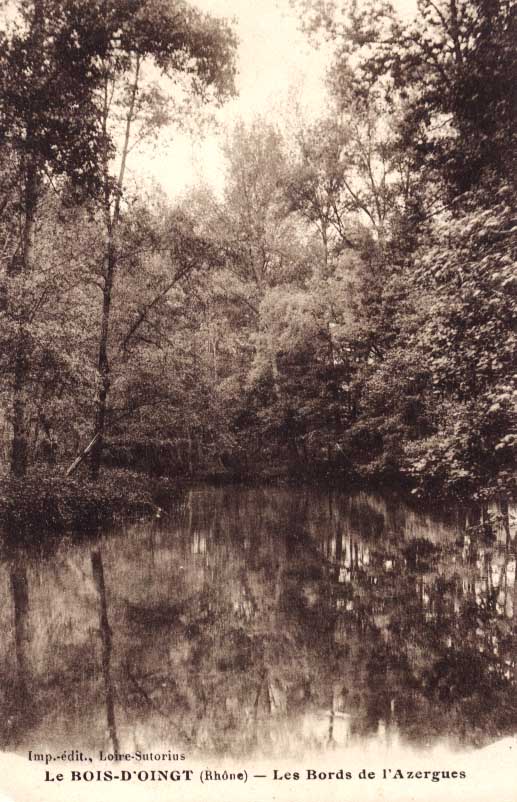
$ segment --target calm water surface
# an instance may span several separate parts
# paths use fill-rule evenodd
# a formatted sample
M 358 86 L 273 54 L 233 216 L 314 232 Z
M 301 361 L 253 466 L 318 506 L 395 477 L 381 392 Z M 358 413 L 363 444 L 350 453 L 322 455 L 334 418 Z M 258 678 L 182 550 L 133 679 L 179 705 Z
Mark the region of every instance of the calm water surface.
M 516 554 L 512 531 L 501 527 L 492 540 L 470 527 L 463 511 L 416 512 L 394 497 L 313 489 L 202 488 L 189 490 L 163 519 L 133 524 L 90 541 L 59 540 L 48 550 L 4 548 L 0 573 L 2 642 L 0 648 L 0 748 L 11 751 L 79 749 L 92 752 L 172 749 L 192 755 L 293 755 L 306 750 L 331 750 L 364 742 L 431 746 L 446 739 L 452 746 L 480 746 L 517 732 L 517 615 Z

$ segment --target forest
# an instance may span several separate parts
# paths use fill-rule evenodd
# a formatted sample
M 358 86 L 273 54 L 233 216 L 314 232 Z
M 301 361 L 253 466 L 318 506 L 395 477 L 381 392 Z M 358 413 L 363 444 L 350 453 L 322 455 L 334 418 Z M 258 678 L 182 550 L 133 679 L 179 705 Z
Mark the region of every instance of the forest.
M 418 497 L 511 501 L 516 490 L 517 414 L 517 214 L 516 209 L 517 7 L 512 0 L 420 0 L 414 20 L 403 19 L 389 3 L 357 0 L 291 0 L 308 41 L 333 53 L 327 76 L 329 101 L 324 114 L 310 120 L 293 108 L 285 129 L 264 117 L 238 122 L 225 132 L 225 182 L 221 194 L 201 183 L 173 201 L 159 185 L 134 186 L 127 178 L 136 143 L 153 140 L 170 124 L 203 129 L 212 111 L 235 95 L 237 37 L 231 23 L 179 0 L 9 0 L 0 6 L 0 337 L 2 506 L 41 510 L 44 499 L 78 499 L 98 506 L 103 498 L 123 506 L 160 478 L 168 480 L 305 481 L 402 485 Z

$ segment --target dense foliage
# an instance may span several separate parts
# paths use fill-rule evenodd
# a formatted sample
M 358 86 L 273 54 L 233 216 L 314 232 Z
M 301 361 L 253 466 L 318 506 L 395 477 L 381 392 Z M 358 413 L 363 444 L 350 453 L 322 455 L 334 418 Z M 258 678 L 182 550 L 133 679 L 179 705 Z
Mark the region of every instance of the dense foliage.
M 515 492 L 515 458 L 517 453 L 515 95 L 517 83 L 515 6 L 488 0 L 422 0 L 415 22 L 403 23 L 388 5 L 299 2 L 300 15 L 310 35 L 327 37 L 336 55 L 329 76 L 331 103 L 322 120 L 298 120 L 288 135 L 261 119 L 228 132 L 226 184 L 222 197 L 202 186 L 175 206 L 160 193 L 129 192 L 125 172 L 132 145 L 205 103 L 221 101 L 232 92 L 234 35 L 223 22 L 156 0 L 102 3 L 21 1 L 17 24 L 4 26 L 0 89 L 0 232 L 3 243 L 2 343 L 3 461 L 18 478 L 32 465 L 53 464 L 60 473 L 86 446 L 94 480 L 102 465 L 171 475 L 284 473 L 408 482 L 417 493 L 508 496 Z

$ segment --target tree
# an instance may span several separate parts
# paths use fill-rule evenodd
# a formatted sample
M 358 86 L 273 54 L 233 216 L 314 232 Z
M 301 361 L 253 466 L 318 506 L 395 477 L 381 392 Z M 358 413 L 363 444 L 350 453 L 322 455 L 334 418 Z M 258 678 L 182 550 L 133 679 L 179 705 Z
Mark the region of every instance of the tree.
M 50 182 L 59 177 L 67 177 L 73 185 L 94 193 L 99 186 L 98 154 L 100 148 L 107 149 L 104 133 L 95 112 L 95 92 L 99 82 L 98 59 L 103 55 L 103 42 L 91 36 L 90 17 L 85 4 L 79 1 L 56 2 L 52 0 L 21 0 L 16 5 L 13 20 L 1 33 L 0 78 L 0 148 L 12 162 L 9 192 L 14 194 L 12 205 L 18 219 L 18 233 L 10 247 L 10 259 L 7 271 L 10 290 L 9 305 L 17 322 L 12 375 L 12 407 L 13 429 L 11 472 L 15 477 L 24 476 L 27 466 L 27 427 L 26 423 L 27 384 L 30 362 L 30 319 L 23 303 L 24 291 L 34 269 L 34 240 L 40 201 Z
M 210 17 L 181 2 L 171 4 L 158 0 L 120 0 L 101 5 L 97 34 L 106 44 L 106 52 L 101 64 L 102 88 L 99 98 L 98 121 L 107 138 L 102 158 L 102 193 L 99 206 L 105 244 L 100 280 L 102 298 L 97 365 L 98 381 L 94 427 L 94 445 L 91 456 L 91 476 L 96 479 L 99 470 L 106 419 L 107 401 L 110 388 L 110 324 L 114 287 L 120 260 L 118 234 L 122 216 L 127 163 L 134 138 L 141 139 L 156 131 L 169 117 L 166 100 L 157 83 L 146 79 L 145 71 L 158 71 L 164 81 L 167 77 L 178 84 L 182 79 L 190 79 L 187 91 L 206 99 L 211 88 L 216 98 L 223 99 L 233 88 L 233 51 L 235 44 L 231 30 L 221 21 Z M 111 126 L 121 125 L 118 173 L 113 172 L 108 145 Z
M 434 427 L 431 437 L 407 446 L 408 469 L 424 489 L 429 481 L 426 476 L 438 476 L 449 489 L 464 496 L 473 493 L 511 495 L 515 492 L 514 464 L 517 446 L 517 384 L 515 374 L 515 322 L 517 318 L 516 286 L 516 241 L 514 219 L 515 193 L 507 187 L 500 189 L 490 209 L 484 208 L 484 200 L 472 195 L 463 214 L 446 218 L 435 227 L 432 240 L 417 262 L 416 285 L 427 297 L 430 311 L 413 338 L 429 376 L 425 402 Z
M 436 2 L 420 0 L 416 21 L 401 37 L 390 67 L 395 86 L 412 97 L 408 107 L 411 119 L 419 118 L 422 137 L 420 148 L 423 156 L 440 174 L 452 196 L 474 189 L 484 180 L 489 185 L 507 175 L 514 181 L 517 143 L 515 131 L 515 81 L 517 77 L 517 59 L 513 43 L 517 34 L 517 14 L 513 3 L 488 0 L 444 0 Z
M 309 29 L 323 31 L 335 44 L 336 59 L 331 81 L 338 93 L 349 93 L 351 83 L 355 95 L 364 98 L 380 91 L 390 103 L 405 105 L 401 135 L 420 162 L 440 182 L 448 200 L 463 192 L 473 189 L 482 181 L 490 182 L 505 175 L 515 178 L 516 149 L 515 120 L 515 80 L 517 76 L 517 60 L 513 43 L 517 34 L 517 15 L 512 0 L 419 0 L 414 21 L 401 22 L 390 3 L 373 3 L 368 1 L 349 4 L 309 2 L 302 3 Z
M 205 354 L 202 341 L 206 335 L 203 310 L 199 310 L 200 301 L 208 295 L 205 288 L 211 273 L 224 263 L 218 245 L 203 237 L 188 201 L 173 208 L 164 198 L 155 197 L 148 206 L 141 202 L 126 211 L 119 228 L 120 272 L 124 279 L 124 292 L 114 296 L 111 313 L 111 399 L 106 418 L 112 436 L 106 450 L 108 456 L 121 448 L 127 448 L 129 460 L 131 451 L 148 451 L 148 466 L 161 467 L 166 461 L 160 454 L 167 454 L 170 469 L 184 461 L 187 440 L 189 452 L 201 447 L 202 433 L 215 424 L 209 420 L 214 406 L 210 398 L 210 381 L 217 382 L 217 366 L 211 371 L 212 355 Z
M 381 101 L 382 114 L 378 126 L 383 152 L 371 147 L 371 135 L 357 140 L 359 163 L 368 166 L 364 153 L 383 157 L 388 168 L 380 182 L 369 182 L 367 168 L 359 178 L 358 200 L 367 197 L 374 210 L 384 209 L 382 239 L 375 224 L 360 246 L 361 259 L 352 304 L 354 314 L 343 337 L 353 355 L 355 415 L 341 441 L 344 448 L 363 476 L 406 476 L 423 492 L 447 492 L 459 495 L 512 493 L 515 419 L 513 375 L 509 353 L 514 347 L 513 241 L 515 158 L 515 53 L 508 43 L 515 38 L 515 10 L 508 4 L 469 0 L 421 0 L 415 21 L 403 24 L 389 5 L 304 2 L 306 27 L 325 34 L 335 45 L 335 60 L 329 80 L 344 116 L 362 109 L 366 114 Z M 314 178 L 329 175 L 321 133 L 312 151 L 314 163 L 304 198 L 316 198 Z M 342 183 L 335 195 L 340 199 L 347 173 L 340 156 L 333 156 L 331 174 Z M 335 135 L 326 154 L 350 154 L 350 141 L 342 134 L 343 147 Z M 387 193 L 379 208 L 375 185 Z M 337 130 L 335 115 L 327 130 Z

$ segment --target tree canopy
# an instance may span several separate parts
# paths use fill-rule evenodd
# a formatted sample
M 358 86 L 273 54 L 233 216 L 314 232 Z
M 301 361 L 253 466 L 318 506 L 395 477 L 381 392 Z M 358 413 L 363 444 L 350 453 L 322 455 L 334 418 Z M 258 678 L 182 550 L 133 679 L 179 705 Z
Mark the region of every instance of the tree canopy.
M 463 498 L 511 495 L 515 489 L 516 424 L 515 321 L 516 316 L 515 115 L 515 9 L 512 3 L 483 0 L 421 0 L 414 21 L 402 20 L 388 3 L 294 2 L 307 36 L 326 38 L 334 54 L 328 73 L 329 103 L 319 118 L 293 115 L 288 131 L 264 117 L 228 124 L 225 131 L 225 184 L 220 194 L 200 184 L 179 201 L 172 202 L 157 188 L 128 190 L 127 171 L 133 148 L 173 123 L 197 125 L 199 107 L 220 105 L 234 92 L 236 38 L 230 25 L 180 1 L 130 0 L 102 2 L 26 0 L 3 28 L 0 79 L 0 224 L 5 268 L 2 300 L 5 421 L 5 453 L 13 452 L 16 475 L 47 458 L 60 470 L 81 453 L 88 457 L 94 478 L 107 465 L 192 475 L 284 473 L 406 483 L 417 493 L 454 494 Z

